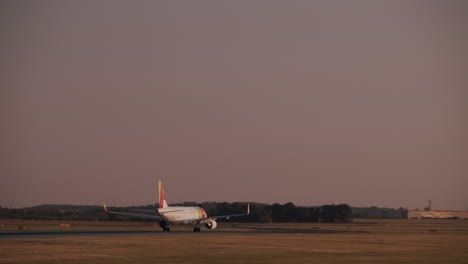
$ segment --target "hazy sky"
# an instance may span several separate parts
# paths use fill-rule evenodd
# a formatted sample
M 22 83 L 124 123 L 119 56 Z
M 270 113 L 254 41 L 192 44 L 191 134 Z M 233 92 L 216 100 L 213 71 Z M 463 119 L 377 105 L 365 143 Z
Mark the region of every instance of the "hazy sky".
M 468 210 L 467 48 L 468 3 L 464 1 L 214 1 L 1 1 L 0 6 L 0 125 L 0 206 L 19 207 L 50 203 L 95 204 L 105 201 L 112 205 L 135 205 L 155 203 L 157 198 L 156 180 L 163 179 L 169 202 L 192 201 L 247 201 L 312 205 L 347 203 L 353 206 L 375 206 L 423 208 L 431 198 L 434 209 Z

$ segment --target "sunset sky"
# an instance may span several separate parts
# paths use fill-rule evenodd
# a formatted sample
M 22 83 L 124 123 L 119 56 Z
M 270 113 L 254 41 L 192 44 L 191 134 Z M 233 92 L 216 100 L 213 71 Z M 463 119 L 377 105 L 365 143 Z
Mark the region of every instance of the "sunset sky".
M 163 179 L 169 203 L 185 201 L 244 201 L 314 205 L 346 203 L 355 206 L 422 208 L 432 199 L 433 209 L 468 210 L 468 1 L 462 1 L 180 1 L 45 1 L 1 1 L 0 6 L 0 159 L 0 206 L 19 207 L 43 204 L 98 204 L 104 201 L 111 205 L 138 205 L 155 203 L 157 199 L 157 180 Z

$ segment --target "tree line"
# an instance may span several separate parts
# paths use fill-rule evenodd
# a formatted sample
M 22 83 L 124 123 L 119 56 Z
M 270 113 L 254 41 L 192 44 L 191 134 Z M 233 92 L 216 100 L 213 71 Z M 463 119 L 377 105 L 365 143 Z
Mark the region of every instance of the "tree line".
M 350 206 L 346 204 L 334 205 L 326 205 L 315 207 L 309 207 L 297 206 L 290 202 L 285 204 L 280 204 L 276 203 L 271 205 L 267 204 L 254 203 L 250 203 L 250 214 L 230 221 L 240 222 L 261 223 L 285 223 L 289 222 L 302 223 L 311 222 L 342 223 L 352 221 L 353 213 Z M 61 205 L 43 205 L 18 209 L 13 209 L 0 207 L 0 218 L 21 219 L 54 220 L 75 220 L 98 221 L 123 221 L 127 220 L 136 221 L 148 221 L 142 218 L 108 214 L 104 212 L 103 208 L 99 206 Z M 220 215 L 240 214 L 245 213 L 246 209 L 247 203 L 243 202 L 236 202 L 232 203 L 224 202 L 206 202 L 201 204 L 186 202 L 182 204 L 176 204 L 173 206 L 200 206 L 207 212 L 208 216 Z M 157 208 L 153 205 L 146 206 L 112 207 L 112 210 L 129 212 L 133 209 L 144 209 L 149 210 Z M 221 223 L 225 219 L 219 219 Z

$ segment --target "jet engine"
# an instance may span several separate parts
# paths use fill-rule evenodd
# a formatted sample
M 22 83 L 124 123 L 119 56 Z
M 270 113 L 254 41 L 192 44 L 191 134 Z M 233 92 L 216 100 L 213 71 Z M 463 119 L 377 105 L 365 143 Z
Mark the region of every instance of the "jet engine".
M 214 220 L 207 220 L 209 221 L 205 223 L 206 228 L 211 229 L 215 229 L 217 226 L 217 222 Z

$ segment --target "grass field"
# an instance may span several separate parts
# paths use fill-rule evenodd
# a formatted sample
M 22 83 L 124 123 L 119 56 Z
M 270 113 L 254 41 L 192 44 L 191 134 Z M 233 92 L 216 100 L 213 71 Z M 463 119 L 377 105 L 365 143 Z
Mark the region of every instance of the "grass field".
M 28 239 L 0 239 L 0 263 L 468 263 L 468 220 L 423 220 L 403 219 L 401 220 L 369 220 L 346 224 L 222 224 L 220 230 L 233 232 L 232 234 L 208 235 L 190 233 L 179 235 L 60 238 Z M 117 231 L 124 227 L 129 230 L 152 229 L 152 223 L 112 223 Z M 236 230 L 252 230 L 254 234 L 235 234 Z M 94 224 L 92 228 L 102 229 L 102 223 Z M 173 227 L 178 230 L 191 227 Z M 47 223 L 54 226 L 59 223 Z M 217 232 L 204 230 L 201 232 Z M 80 228 L 76 222 L 76 228 Z

